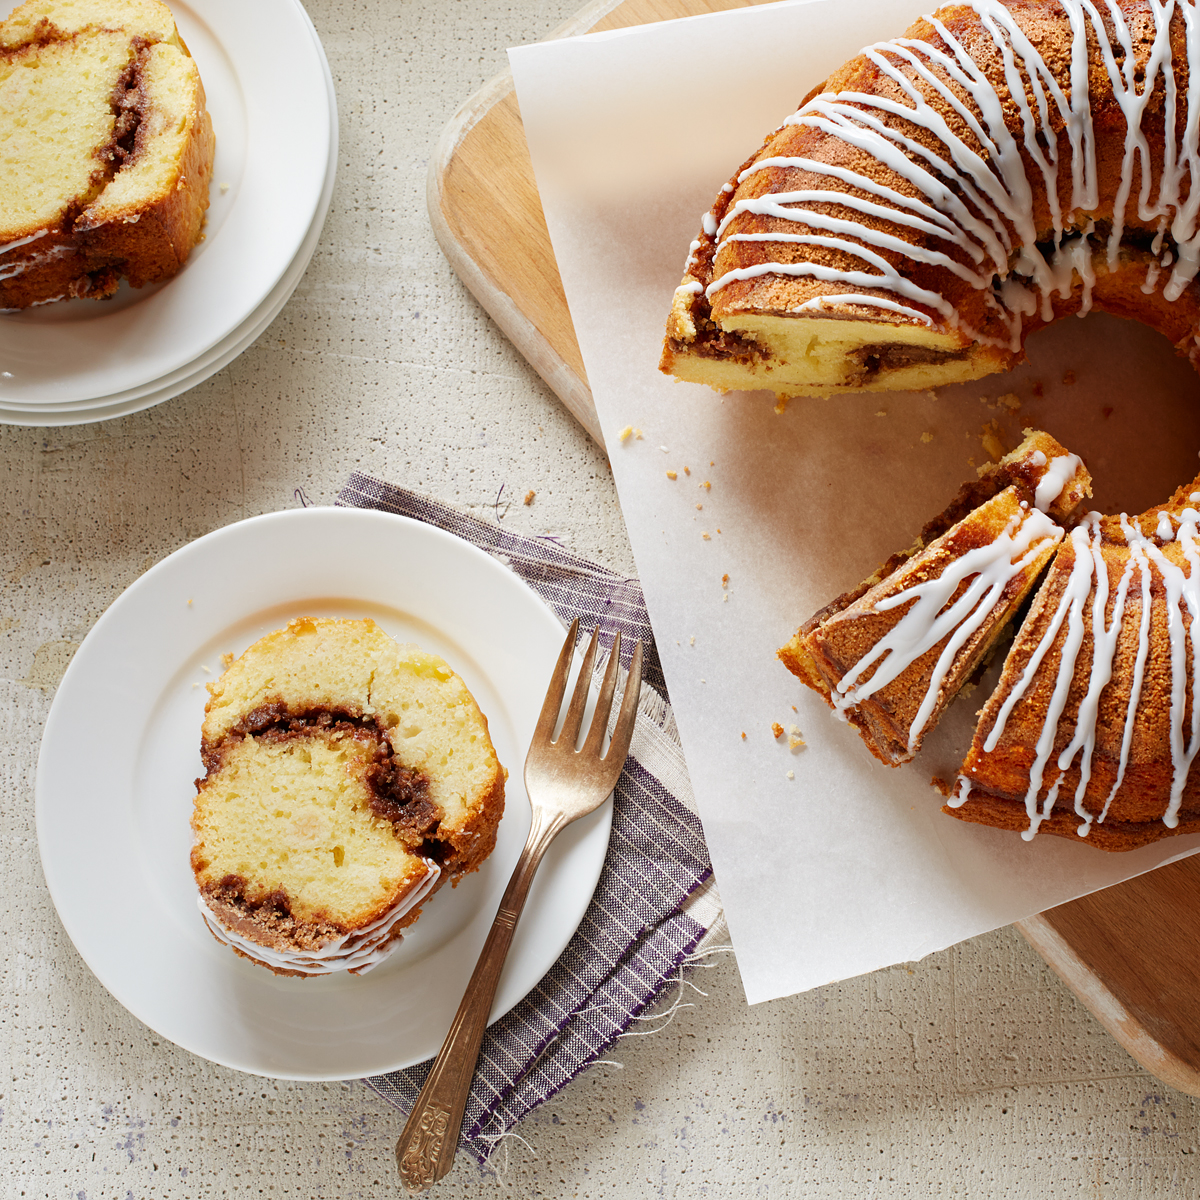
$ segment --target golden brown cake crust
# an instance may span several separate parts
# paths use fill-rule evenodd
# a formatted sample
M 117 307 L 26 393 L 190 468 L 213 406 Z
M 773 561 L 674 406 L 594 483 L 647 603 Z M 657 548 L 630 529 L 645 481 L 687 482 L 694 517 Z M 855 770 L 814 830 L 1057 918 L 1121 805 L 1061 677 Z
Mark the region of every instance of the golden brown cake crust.
M 135 287 L 163 280 L 177 273 L 201 237 L 209 197 L 215 142 L 203 86 L 167 8 L 153 0 L 116 4 L 112 0 L 28 1 L 0 25 L 0 61 L 18 70 L 37 66 L 43 79 L 61 80 L 61 90 L 70 94 L 78 71 L 108 72 L 107 118 L 96 110 L 101 98 L 91 88 L 87 120 L 97 124 L 93 142 L 71 152 L 83 160 L 72 165 L 66 148 L 53 168 L 77 182 L 58 194 L 51 178 L 43 184 L 58 205 L 37 217 L 0 209 L 0 309 L 19 309 L 63 298 L 105 298 L 114 292 L 123 276 Z M 45 103 L 44 88 L 22 101 L 14 94 L 12 112 L 0 108 L 0 143 L 7 139 L 12 178 L 46 169 L 44 146 L 21 135 L 19 126 L 39 119 L 38 103 Z M 86 54 L 92 43 L 104 42 L 104 53 Z M 3 127 L 8 119 L 19 125 L 16 133 Z M 124 57 L 107 52 L 119 42 Z
M 1022 530 L 1037 510 L 1038 487 L 1052 462 L 1064 462 L 1070 467 L 1059 492 L 1045 506 L 1056 518 L 1067 519 L 1090 492 L 1090 477 L 1080 461 L 1046 433 L 1027 429 L 1025 441 L 1004 460 L 985 469 L 980 478 L 963 485 L 955 499 L 927 525 L 910 550 L 894 555 L 864 582 L 815 613 L 777 654 L 788 668 L 855 726 L 872 755 L 893 768 L 911 759 L 954 696 L 985 660 L 1053 553 L 1062 532 L 1058 525 L 1038 512 L 1039 532 L 1031 533 L 1024 566 L 1013 571 L 991 598 L 989 613 L 961 643 L 948 666 L 939 662 L 951 639 L 963 625 L 962 621 L 910 661 L 897 676 L 871 693 L 855 699 L 854 690 L 890 661 L 890 657 L 859 670 L 917 602 L 913 597 L 897 608 L 896 601 L 929 586 L 971 553 Z M 963 598 L 978 576 L 966 573 L 944 600 L 945 609 Z M 850 689 L 845 703 L 834 692 L 844 682 Z
M 1140 822 L 1107 820 L 1102 824 L 1092 824 L 1085 839 L 1079 836 L 1080 820 L 1070 809 L 1057 808 L 1039 825 L 1039 833 L 1069 838 L 1093 848 L 1109 852 L 1121 852 L 1138 848 L 1166 838 L 1200 831 L 1200 812 L 1183 812 L 1176 828 L 1168 828 L 1159 820 Z M 968 804 L 959 808 L 943 805 L 942 812 L 961 820 L 1013 832 L 1024 832 L 1029 826 L 1023 807 L 1014 806 L 1009 798 L 990 795 L 984 792 L 974 791 Z
M 1032 828 L 1071 835 L 1090 824 L 1085 843 L 1113 850 L 1128 849 L 1200 827 L 1200 782 L 1185 759 L 1192 721 L 1194 655 L 1191 627 L 1195 619 L 1185 598 L 1169 590 L 1164 571 L 1182 580 L 1194 571 L 1193 552 L 1178 534 L 1200 490 L 1200 477 L 1139 518 L 1091 516 L 1060 549 L 1005 662 L 1000 681 L 982 710 L 972 743 L 946 811 L 961 819 L 1026 831 Z M 1101 641 L 1112 639 L 1112 653 L 1097 644 L 1096 612 L 1102 615 Z
M 1096 31 L 1085 18 L 1096 202 L 1074 209 L 1072 125 L 1052 101 L 1033 138 L 1024 114 L 1039 110 L 1024 58 L 1009 48 L 1025 81 L 1025 96 L 1011 94 L 1000 49 L 975 8 L 951 4 L 934 15 L 958 50 L 929 19 L 917 21 L 904 36 L 929 48 L 917 55 L 927 73 L 918 72 L 908 49 L 883 53 L 904 84 L 864 52 L 841 67 L 823 85 L 815 107 L 847 93 L 844 109 L 869 112 L 870 129 L 887 129 L 892 146 L 929 172 L 930 183 L 887 163 L 871 145 L 843 135 L 828 117 L 781 125 L 724 185 L 699 232 L 668 319 L 660 370 L 721 389 L 762 387 L 785 395 L 925 387 L 979 377 L 1022 361 L 1024 339 L 1049 322 L 1090 306 L 1151 325 L 1195 361 L 1200 292 L 1189 275 L 1179 295 L 1164 294 L 1176 253 L 1168 217 L 1139 215 L 1142 163 L 1127 164 L 1125 112 L 1104 64 Z M 906 117 L 918 93 L 966 153 L 997 161 L 972 127 L 937 89 L 953 93 L 982 128 L 989 128 L 980 108 L 937 59 L 965 51 L 995 93 L 1010 141 L 1008 165 L 993 174 L 1014 192 L 987 215 L 1010 250 L 994 249 L 981 260 L 967 246 L 983 246 L 990 235 L 973 233 L 963 242 L 939 233 L 940 193 L 967 195 L 961 183 L 933 164 L 955 157 L 932 123 Z M 1147 71 L 1155 41 L 1154 15 L 1147 0 L 1126 0 L 1119 7 L 1127 24 L 1137 77 L 1154 85 L 1139 113 L 1150 161 L 1151 196 L 1162 186 L 1166 138 L 1186 146 L 1186 103 L 1176 104 L 1175 129 L 1165 130 L 1166 97 L 1162 71 Z M 1067 14 L 1055 0 L 1004 0 L 1003 7 L 1049 68 L 1057 86 L 1069 95 L 1072 34 Z M 1051 244 L 1057 223 L 1076 259 L 1054 267 L 1037 300 L 1003 311 L 1001 282 L 1020 272 L 1022 246 Z M 1176 7 L 1168 25 L 1175 95 L 1186 96 L 1190 67 L 1183 12 Z M 1058 212 L 1030 145 L 1056 143 Z M 1132 178 L 1121 221 L 1120 254 L 1110 253 L 1107 243 L 1125 170 Z M 1105 40 L 1119 49 L 1124 43 L 1109 11 L 1100 5 Z M 983 210 L 972 202 L 953 222 L 960 231 Z M 902 289 L 884 280 L 887 270 L 903 278 Z M 1159 193 L 1165 212 L 1183 211 Z M 1019 222 L 1005 210 L 1010 200 L 1021 215 Z

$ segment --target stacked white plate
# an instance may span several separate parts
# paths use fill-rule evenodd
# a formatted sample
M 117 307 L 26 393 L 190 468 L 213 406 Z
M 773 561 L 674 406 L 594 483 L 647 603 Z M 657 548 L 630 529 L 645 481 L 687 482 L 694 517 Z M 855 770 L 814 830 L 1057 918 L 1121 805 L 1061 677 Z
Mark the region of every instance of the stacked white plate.
M 63 302 L 0 316 L 0 423 L 36 426 L 81 424 L 129 414 L 165 401 L 201 383 L 251 345 L 275 318 L 296 287 L 316 247 L 331 198 L 337 159 L 337 114 L 332 79 L 318 36 L 299 0 L 168 0 L 182 35 L 199 66 L 218 143 L 205 237 L 176 278 L 135 291 L 123 283 L 113 300 Z M 0 15 L 15 7 L 9 0 L 0 0 Z

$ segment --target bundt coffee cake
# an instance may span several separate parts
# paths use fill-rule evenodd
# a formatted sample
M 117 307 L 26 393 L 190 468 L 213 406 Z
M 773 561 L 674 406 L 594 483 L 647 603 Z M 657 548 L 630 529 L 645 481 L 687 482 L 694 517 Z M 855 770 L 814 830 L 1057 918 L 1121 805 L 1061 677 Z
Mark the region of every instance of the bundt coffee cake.
M 135 287 L 164 279 L 178 271 L 199 239 L 209 198 L 215 142 L 198 71 L 177 31 L 169 10 L 156 0 L 27 0 L 0 25 L 0 309 L 19 309 L 71 297 L 105 298 L 113 294 L 123 276 Z
M 892 557 L 868 579 L 815 614 L 778 654 L 786 667 L 825 698 L 838 716 L 854 725 L 873 755 L 891 767 L 909 761 L 964 683 L 971 678 L 1040 576 L 1063 537 L 1062 525 L 1091 492 L 1089 475 L 1081 460 L 1044 432 L 1028 430 L 1020 447 L 964 486 L 948 507 L 926 526 L 912 547 Z
M 503 809 L 505 777 L 489 738 L 487 722 L 461 679 L 443 660 L 410 644 L 398 644 L 371 621 L 301 618 L 255 642 L 210 688 L 200 747 L 207 775 L 197 781 L 191 858 L 202 913 L 213 934 L 241 954 L 281 974 L 310 975 L 369 969 L 398 944 L 403 928 L 417 918 L 420 904 L 443 884 L 479 867 L 492 850 Z
M 966 820 L 1022 831 L 1027 840 L 1040 831 L 1076 837 L 1107 850 L 1131 849 L 1166 836 L 1200 830 L 1200 781 L 1189 776 L 1200 740 L 1200 481 L 1199 477 L 1165 504 L 1138 517 L 1087 515 L 1063 543 L 1004 664 L 1001 680 L 983 708 L 971 748 L 944 811 Z
M 1197 363 L 1200 322 L 1200 208 L 1196 195 L 1200 85 L 1190 75 L 1200 44 L 1194 5 L 1150 0 L 973 0 L 939 9 L 893 41 L 871 45 L 820 85 L 723 187 L 694 242 L 669 316 L 661 370 L 717 389 L 764 388 L 783 395 L 926 388 L 977 378 L 1017 363 L 1028 334 L 1065 315 L 1096 309 L 1148 323 Z

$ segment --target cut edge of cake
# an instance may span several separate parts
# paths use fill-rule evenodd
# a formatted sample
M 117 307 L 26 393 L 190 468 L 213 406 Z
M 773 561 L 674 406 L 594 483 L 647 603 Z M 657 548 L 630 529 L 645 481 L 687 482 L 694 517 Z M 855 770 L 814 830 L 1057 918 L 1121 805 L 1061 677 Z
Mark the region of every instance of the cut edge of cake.
M 385 956 L 436 890 L 478 868 L 495 846 L 507 775 L 490 740 L 487 721 L 460 677 L 438 656 L 394 640 L 372 621 L 305 617 L 260 638 L 210 686 L 200 744 L 206 775 L 196 782 L 192 859 L 202 913 L 216 939 L 279 974 L 324 974 L 334 970 L 364 970 Z M 364 869 L 374 882 L 361 893 L 354 890 Z M 357 907 L 346 909 L 343 883 Z M 247 844 L 263 846 L 246 857 Z
M 923 531 L 911 547 L 892 556 L 871 576 L 815 613 L 777 654 L 785 666 L 854 726 L 873 755 L 890 767 L 909 761 L 959 690 L 982 664 L 1036 582 L 1062 536 L 1062 525 L 1091 493 L 1090 476 L 1081 460 L 1046 433 L 1027 429 L 1025 440 L 999 463 L 985 467 Z
M 9 80 L 7 113 L 0 111 L 0 140 L 5 141 L 10 185 L 17 190 L 7 216 L 0 213 L 0 310 L 10 311 L 70 298 L 108 298 L 124 276 L 134 287 L 161 281 L 178 272 L 203 234 L 216 142 L 200 76 L 166 6 L 155 0 L 28 0 L 0 24 L 0 68 L 7 62 L 9 75 L 30 71 L 22 87 Z M 62 130 L 69 144 L 30 137 L 24 131 L 43 128 L 47 112 L 67 113 L 57 91 L 65 91 L 86 110 L 71 116 Z M 38 180 L 23 201 L 19 193 L 22 178 Z

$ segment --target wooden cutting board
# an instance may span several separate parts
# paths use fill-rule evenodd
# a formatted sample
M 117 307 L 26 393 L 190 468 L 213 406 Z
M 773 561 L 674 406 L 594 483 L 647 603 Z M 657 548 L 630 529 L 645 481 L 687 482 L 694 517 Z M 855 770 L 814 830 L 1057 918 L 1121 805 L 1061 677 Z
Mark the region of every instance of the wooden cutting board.
M 442 133 L 428 176 L 428 206 L 435 235 L 456 272 L 490 315 L 589 433 L 604 444 L 537 192 L 510 73 L 496 77 L 462 107 Z M 1097 1018 L 1140 1064 L 1164 1082 L 1188 1094 L 1200 1097 L 1200 859 L 1200 855 L 1019 922 L 1017 927 Z M 584 9 L 554 35 L 565 36 L 747 6 L 756 0 L 601 0 Z

